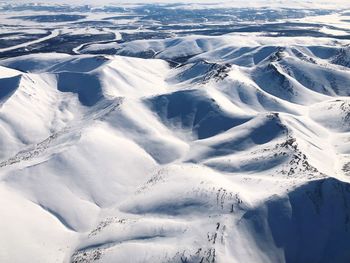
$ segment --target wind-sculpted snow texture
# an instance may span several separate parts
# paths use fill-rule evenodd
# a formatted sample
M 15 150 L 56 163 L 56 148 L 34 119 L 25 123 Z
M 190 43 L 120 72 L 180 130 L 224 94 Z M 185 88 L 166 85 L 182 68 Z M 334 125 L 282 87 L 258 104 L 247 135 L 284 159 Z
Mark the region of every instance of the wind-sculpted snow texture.
M 274 263 L 350 263 L 350 73 L 350 12 L 345 10 L 284 9 L 278 10 L 221 8 L 179 5 L 132 5 L 108 7 L 2 4 L 1 9 L 2 31 L 0 38 L 0 262 L 153 262 L 221 263 L 234 262 Z

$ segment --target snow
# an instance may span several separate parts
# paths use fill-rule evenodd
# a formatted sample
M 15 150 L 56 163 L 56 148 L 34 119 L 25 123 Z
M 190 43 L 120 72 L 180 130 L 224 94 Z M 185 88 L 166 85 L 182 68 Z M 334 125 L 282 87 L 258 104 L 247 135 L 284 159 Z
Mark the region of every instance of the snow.
M 72 244 L 76 242 L 77 236 L 75 232 L 66 229 L 55 216 L 48 212 L 2 183 L 0 187 L 1 191 L 1 211 L 2 219 L 0 223 L 0 227 L 2 235 L 2 239 L 7 241 L 3 242 L 0 251 L 0 258 L 5 262 L 28 262 L 28 255 L 33 255 L 36 262 L 60 262 L 68 260 L 67 255 L 73 248 Z M 21 253 L 18 252 L 19 248 Z
M 350 205 L 349 187 L 350 157 L 350 79 L 348 41 L 329 37 L 283 37 L 233 33 L 217 36 L 187 36 L 162 39 L 147 39 L 121 43 L 93 43 L 75 49 L 78 54 L 40 53 L 0 59 L 0 232 L 0 262 L 8 262 L 111 262 L 331 262 L 349 262 L 350 256 L 347 247 L 350 241 L 349 231 Z M 116 55 L 83 54 L 115 47 Z M 141 58 L 150 50 L 155 55 L 151 58 Z M 335 35 L 340 32 L 332 30 L 327 33 Z

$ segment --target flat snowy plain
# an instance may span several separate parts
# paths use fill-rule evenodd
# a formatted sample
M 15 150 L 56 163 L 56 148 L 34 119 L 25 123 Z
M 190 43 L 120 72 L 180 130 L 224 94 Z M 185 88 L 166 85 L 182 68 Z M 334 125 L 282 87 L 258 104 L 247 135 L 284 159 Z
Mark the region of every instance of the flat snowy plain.
M 98 262 L 277 263 L 349 263 L 350 259 L 350 11 L 344 3 L 328 1 L 332 3 L 294 1 L 290 3 L 265 1 L 247 6 L 230 4 L 129 4 L 105 5 L 27 4 L 3 1 L 0 8 L 0 262 Z

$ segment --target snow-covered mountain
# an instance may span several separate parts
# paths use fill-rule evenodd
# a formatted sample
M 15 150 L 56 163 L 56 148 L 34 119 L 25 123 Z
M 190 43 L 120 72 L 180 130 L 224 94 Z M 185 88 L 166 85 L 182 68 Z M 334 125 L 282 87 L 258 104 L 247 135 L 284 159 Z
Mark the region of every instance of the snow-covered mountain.
M 265 33 L 241 31 L 208 35 L 179 32 L 171 37 L 160 38 L 134 36 L 140 33 L 141 28 L 119 35 L 117 29 L 87 26 L 87 18 L 82 18 L 79 32 L 72 28 L 75 22 L 59 22 L 55 35 L 45 34 L 49 23 L 41 27 L 30 21 L 21 38 L 11 38 L 9 31 L 0 37 L 14 41 L 12 47 L 1 41 L 0 80 L 0 262 L 177 262 L 200 263 L 228 262 L 347 263 L 350 259 L 350 56 L 346 11 L 293 19 L 298 21 L 260 23 L 259 27 L 267 29 Z M 106 11 L 79 11 L 75 15 L 93 14 L 97 21 L 105 21 Z M 319 32 L 327 28 L 327 35 L 312 35 L 310 27 L 312 22 Z M 13 21 L 5 6 L 1 15 L 5 22 Z M 108 40 L 99 37 L 107 32 L 115 34 Z M 6 30 L 20 27 L 3 23 Z M 99 36 L 93 41 L 81 37 Z M 40 42 L 31 38 L 41 34 Z M 246 27 L 248 22 L 242 21 L 240 27 Z

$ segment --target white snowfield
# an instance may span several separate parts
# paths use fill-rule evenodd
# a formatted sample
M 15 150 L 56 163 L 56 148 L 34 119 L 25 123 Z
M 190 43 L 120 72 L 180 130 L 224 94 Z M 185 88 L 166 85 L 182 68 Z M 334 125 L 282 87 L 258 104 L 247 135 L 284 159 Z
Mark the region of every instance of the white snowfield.
M 245 262 L 264 263 L 287 262 L 350 263 L 350 49 L 346 41 L 317 38 L 248 37 L 227 35 L 215 37 L 190 37 L 161 40 L 136 41 L 120 45 L 119 56 L 36 54 L 0 60 L 0 262 L 192 262 Z M 156 54 L 152 59 L 135 58 L 150 50 Z M 174 65 L 185 57 L 189 59 L 187 63 Z

